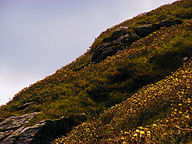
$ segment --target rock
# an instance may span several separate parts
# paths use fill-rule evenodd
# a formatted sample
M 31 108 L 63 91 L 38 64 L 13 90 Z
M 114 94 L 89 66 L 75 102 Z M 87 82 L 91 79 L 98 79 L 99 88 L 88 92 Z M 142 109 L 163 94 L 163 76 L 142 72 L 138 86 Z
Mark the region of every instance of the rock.
M 125 28 L 118 29 L 117 31 L 113 32 L 113 33 L 110 37 L 103 39 L 103 43 L 108 42 L 109 42 L 113 41 L 117 39 L 121 36 L 127 34 L 128 26 L 127 29 Z
M 141 38 L 142 38 L 157 30 L 158 30 L 158 29 L 155 24 L 148 24 L 150 25 L 146 25 L 134 28 L 136 34 Z
M 33 115 L 39 114 L 38 112 L 34 112 L 34 113 L 27 114 L 20 116 L 12 116 L 6 119 L 0 123 L 0 132 L 5 131 L 12 130 L 13 128 L 13 130 L 18 128 L 27 123 L 35 116 Z
M 164 27 L 169 27 L 175 25 L 181 24 L 183 22 L 180 20 L 176 20 L 172 19 L 174 20 L 165 20 L 161 22 L 158 24 L 157 24 L 159 28 Z
M 111 36 L 107 38 L 103 39 L 102 43 L 98 46 L 96 47 L 92 53 L 92 56 L 91 61 L 94 63 L 98 63 L 105 59 L 106 57 L 114 55 L 118 50 L 121 50 L 130 45 L 134 42 L 141 38 L 143 38 L 155 31 L 159 30 L 162 27 L 169 27 L 173 25 L 179 24 L 183 23 L 179 20 L 168 20 L 155 24 L 150 24 L 137 27 L 131 27 L 133 28 L 123 26 L 123 27 L 118 28 L 115 32 L 113 32 Z
M 27 103 L 26 103 L 22 105 L 17 107 L 16 109 L 19 110 L 23 110 L 29 106 L 30 105 L 35 103 L 33 102 L 29 102 Z
M 150 24 L 134 28 L 135 31 L 137 35 L 141 38 L 142 38 L 148 35 L 153 32 L 158 30 L 162 27 L 169 27 L 173 25 L 179 24 L 183 23 L 179 20 L 166 20 L 159 23 L 155 24 Z
M 26 143 L 24 144 L 32 143 L 32 141 L 34 141 L 36 134 L 37 136 L 39 132 L 42 128 L 46 126 L 46 121 L 42 121 L 32 126 L 27 127 L 23 128 L 17 136 L 18 137 L 16 141 L 17 144 L 19 144 Z M 46 139 L 45 140 L 46 142 Z
M 18 134 L 24 129 L 24 126 L 23 126 L 13 131 L 12 129 L 12 132 L 5 138 L 4 139 L 2 142 L 4 144 L 4 143 L 9 144 L 15 143 L 17 139 Z
M 0 123 L 0 143 L 6 143 L 4 142 L 9 143 L 13 143 L 15 139 L 15 136 L 24 128 L 23 125 L 27 124 L 36 114 L 40 114 L 38 112 L 34 112 L 34 113 L 27 114 L 20 116 L 12 116 L 6 119 Z
M 112 36 L 112 38 L 106 39 L 102 41 L 106 41 L 106 42 L 102 44 L 94 50 L 94 53 L 93 53 L 91 61 L 95 63 L 97 63 L 101 61 L 107 57 L 107 56 L 111 56 L 115 54 L 118 50 L 122 50 L 123 49 L 125 45 L 129 45 L 133 43 L 135 41 L 139 39 L 139 38 L 136 33 L 128 32 L 124 33 L 124 29 L 122 33 L 122 30 L 121 32 L 119 31 Z M 114 40 L 112 41 L 110 43 L 110 40 Z
M 4 140 L 2 139 L 4 139 L 10 135 L 14 130 L 10 130 L 8 131 L 0 132 L 0 142 Z
M 54 139 L 60 137 L 58 136 L 64 135 L 69 132 L 72 128 L 73 127 L 77 125 L 81 122 L 86 120 L 86 116 L 84 115 L 73 116 L 68 118 L 63 118 L 55 120 L 47 120 L 41 121 L 31 126 L 26 126 L 26 124 L 35 116 L 33 115 L 40 114 L 36 112 L 36 113 L 27 114 L 20 116 L 13 116 L 6 119 L 2 122 L 0 124 L 0 143 L 5 144 L 13 144 L 11 143 L 18 144 L 47 144 L 54 140 Z
M 189 58 L 187 56 L 183 58 L 183 61 L 187 61 Z

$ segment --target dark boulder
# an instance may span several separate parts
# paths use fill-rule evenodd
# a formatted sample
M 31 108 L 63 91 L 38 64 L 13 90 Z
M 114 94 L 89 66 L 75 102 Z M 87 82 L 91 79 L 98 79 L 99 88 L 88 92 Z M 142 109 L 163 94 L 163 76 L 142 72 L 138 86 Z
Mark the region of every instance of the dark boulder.
M 159 29 L 156 24 L 148 24 L 150 25 L 145 25 L 134 28 L 135 33 L 141 38 L 142 38 L 157 30 Z
M 113 33 L 110 37 L 103 39 L 103 43 L 109 42 L 113 41 L 126 34 L 127 34 L 127 32 L 129 28 L 130 27 L 120 27 L 118 30 Z
M 98 63 L 105 59 L 106 57 L 114 55 L 118 50 L 121 50 L 130 45 L 134 42 L 141 38 L 143 38 L 152 33 L 155 31 L 159 30 L 162 27 L 169 27 L 173 25 L 181 24 L 183 22 L 179 20 L 167 20 L 154 24 L 150 24 L 137 27 L 131 27 L 133 28 L 127 27 L 120 27 L 119 29 L 112 33 L 112 34 L 110 37 L 103 39 L 102 43 L 99 45 L 93 50 L 92 55 L 91 61 L 94 63 Z
M 125 46 L 125 45 L 127 46 L 131 44 L 135 41 L 139 39 L 139 38 L 136 33 L 128 32 L 125 33 L 123 29 L 123 32 L 117 31 L 119 32 L 114 34 L 115 36 L 112 35 L 112 39 L 111 37 L 108 39 L 104 39 L 105 43 L 103 43 L 94 50 L 91 61 L 95 63 L 97 63 L 105 59 L 106 57 L 114 55 L 118 50 L 122 50 Z M 111 40 L 113 41 L 110 41 Z
M 169 27 L 175 25 L 181 24 L 183 22 L 180 20 L 176 20 L 172 19 L 174 20 L 167 20 L 163 21 L 158 24 L 157 24 L 159 28 L 162 27 Z
M 175 25 L 183 23 L 179 20 L 166 20 L 159 23 L 155 24 L 150 24 L 134 28 L 136 34 L 141 38 L 142 38 L 148 35 L 153 32 L 158 30 L 162 27 L 169 27 Z

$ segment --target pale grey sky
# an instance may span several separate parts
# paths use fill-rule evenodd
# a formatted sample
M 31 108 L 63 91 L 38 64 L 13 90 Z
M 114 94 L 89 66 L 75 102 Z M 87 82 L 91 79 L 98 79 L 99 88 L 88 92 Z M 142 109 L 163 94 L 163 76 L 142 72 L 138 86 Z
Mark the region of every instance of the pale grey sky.
M 20 90 L 41 79 L 53 73 L 58 69 L 74 60 L 85 52 L 87 51 L 96 37 L 103 31 L 110 27 L 141 13 L 149 11 L 158 7 L 161 5 L 173 2 L 174 0 L 116 0 L 0 0 L 0 105 L 7 102 Z

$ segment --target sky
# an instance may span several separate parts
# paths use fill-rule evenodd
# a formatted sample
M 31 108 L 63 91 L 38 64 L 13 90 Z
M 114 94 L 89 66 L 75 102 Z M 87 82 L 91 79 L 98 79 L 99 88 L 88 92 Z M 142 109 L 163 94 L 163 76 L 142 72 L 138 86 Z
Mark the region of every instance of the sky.
M 147 12 L 162 5 L 174 2 L 176 0 L 0 0 L 0 105 L 5 104 L 17 93 L 25 87 L 54 73 L 58 69 L 68 64 L 87 51 L 97 36 L 103 31 L 113 26 L 144 12 Z

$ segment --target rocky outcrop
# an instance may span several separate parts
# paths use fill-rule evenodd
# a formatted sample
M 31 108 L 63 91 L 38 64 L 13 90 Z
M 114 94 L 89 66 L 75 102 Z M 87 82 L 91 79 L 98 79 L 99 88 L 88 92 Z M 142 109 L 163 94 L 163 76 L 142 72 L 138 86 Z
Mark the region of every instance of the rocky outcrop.
M 12 143 L 14 143 L 15 139 L 16 139 L 18 134 L 24 129 L 24 125 L 28 123 L 29 123 L 30 120 L 37 114 L 39 113 L 36 112 L 34 113 L 27 114 L 20 116 L 12 116 L 6 119 L 0 123 L 0 142 L 3 143 L 7 144 Z
M 56 138 L 69 132 L 72 128 L 73 127 L 77 125 L 82 121 L 86 120 L 86 119 L 85 115 L 75 116 L 67 118 L 63 118 L 56 120 L 47 120 L 41 121 L 31 126 L 26 126 L 26 125 L 35 115 L 40 114 L 36 112 L 34 113 L 27 114 L 20 116 L 12 116 L 6 119 L 2 122 L 0 124 L 0 143 L 3 144 L 47 144 L 49 143 Z
M 110 37 L 103 39 L 102 43 L 94 49 L 91 60 L 94 63 L 98 63 L 106 58 L 106 57 L 114 55 L 118 50 L 121 50 L 130 45 L 134 42 L 140 39 L 145 37 L 151 33 L 158 30 L 162 27 L 169 27 L 174 25 L 181 24 L 181 21 L 179 20 L 166 20 L 168 21 L 163 21 L 159 23 L 155 24 L 150 24 L 137 27 L 121 27 L 113 33 Z
M 141 38 L 145 37 L 151 33 L 158 30 L 162 27 L 169 27 L 174 25 L 181 24 L 181 21 L 179 20 L 166 20 L 168 21 L 163 21 L 159 23 L 155 24 L 144 25 L 139 27 L 134 28 L 135 33 Z
M 112 34 L 112 36 L 106 39 L 104 39 L 102 44 L 97 47 L 96 48 L 93 53 L 91 61 L 95 63 L 97 63 L 103 60 L 108 56 L 111 56 L 115 54 L 118 50 L 122 50 L 125 46 L 127 46 L 131 44 L 135 41 L 139 39 L 138 35 L 137 34 L 132 32 L 128 32 L 128 29 L 130 28 L 122 28 L 124 29 L 120 29 Z

